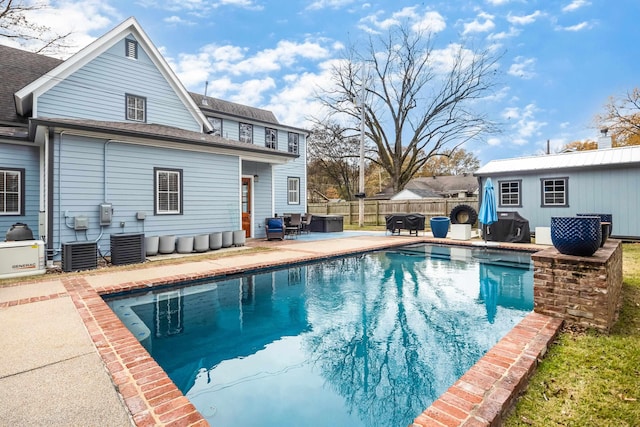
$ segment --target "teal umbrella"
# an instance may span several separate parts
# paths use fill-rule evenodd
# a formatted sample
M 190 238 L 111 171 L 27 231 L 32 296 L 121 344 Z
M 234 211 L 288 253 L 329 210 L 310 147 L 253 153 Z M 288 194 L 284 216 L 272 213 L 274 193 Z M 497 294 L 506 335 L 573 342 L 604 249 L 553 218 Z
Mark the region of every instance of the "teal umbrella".
M 491 178 L 487 178 L 484 187 L 482 200 L 478 216 L 478 221 L 483 224 L 483 233 L 484 239 L 486 242 L 486 226 L 494 223 L 498 221 L 497 208 L 494 189 Z

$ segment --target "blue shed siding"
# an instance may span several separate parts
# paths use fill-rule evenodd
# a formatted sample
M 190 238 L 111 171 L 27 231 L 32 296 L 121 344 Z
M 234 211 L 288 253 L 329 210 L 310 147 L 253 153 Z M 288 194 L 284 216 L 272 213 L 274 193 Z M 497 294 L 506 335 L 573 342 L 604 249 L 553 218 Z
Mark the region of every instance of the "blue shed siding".
M 138 60 L 133 60 L 125 57 L 124 39 L 37 98 L 37 117 L 80 118 L 107 121 L 125 121 L 125 94 L 146 97 L 146 122 L 166 125 L 193 131 L 201 131 L 202 127 L 194 118 L 171 87 L 140 46 Z
M 24 169 L 25 191 L 25 202 L 23 215 L 0 215 L 0 241 L 4 241 L 4 236 L 7 230 L 14 224 L 18 222 L 27 224 L 34 234 L 34 239 L 45 230 L 39 230 L 39 212 L 40 208 L 39 201 L 40 176 L 39 157 L 40 146 L 32 146 L 8 144 L 0 144 L 0 169 L 6 168 L 17 169 Z
M 109 251 L 109 234 L 114 233 L 144 232 L 146 236 L 173 234 L 177 236 L 187 236 L 216 231 L 231 231 L 241 228 L 239 211 L 240 189 L 239 183 L 240 175 L 238 157 L 136 145 L 64 135 L 60 145 L 60 137 L 56 137 L 56 160 L 63 174 L 54 176 L 57 197 L 54 203 L 54 222 L 60 241 L 56 242 L 56 247 L 60 249 L 60 242 L 100 239 L 100 247 L 104 254 Z M 154 215 L 154 167 L 183 170 L 183 215 Z M 113 204 L 113 219 L 111 225 L 100 228 L 98 214 L 98 205 L 105 201 Z M 73 226 L 73 218 L 81 215 L 88 216 L 89 230 L 77 232 L 68 226 Z M 146 212 L 146 220 L 136 220 L 136 212 Z M 106 152 L 106 188 L 104 184 L 104 156 Z M 66 226 L 64 215 L 66 210 L 69 214 Z M 63 160 L 59 163 L 60 146 Z
M 637 184 L 640 180 L 640 168 L 617 168 L 615 169 L 594 169 L 579 171 L 563 171 L 551 172 L 547 171 L 543 174 L 497 176 L 492 178 L 496 192 L 496 197 L 499 197 L 499 181 L 522 180 L 522 207 L 516 208 L 498 207 L 498 211 L 517 211 L 529 221 L 531 230 L 534 231 L 536 226 L 548 227 L 552 216 L 574 216 L 578 213 L 613 213 L 613 236 L 640 237 L 640 225 L 637 221 L 636 214 L 640 206 L 640 194 L 637 190 Z M 559 178 L 568 177 L 568 207 L 541 207 L 541 179 Z

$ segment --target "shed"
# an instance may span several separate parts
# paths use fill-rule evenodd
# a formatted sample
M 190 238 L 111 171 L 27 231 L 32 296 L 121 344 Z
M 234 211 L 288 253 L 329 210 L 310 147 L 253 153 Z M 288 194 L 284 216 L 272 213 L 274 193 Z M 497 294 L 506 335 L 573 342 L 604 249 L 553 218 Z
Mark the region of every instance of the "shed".
M 640 146 L 622 147 L 525 157 L 491 161 L 473 173 L 479 179 L 481 188 L 487 178 L 491 178 L 495 187 L 498 211 L 515 211 L 529 220 L 531 229 L 550 226 L 551 217 L 560 216 L 574 216 L 579 213 L 609 213 L 613 215 L 613 225 L 612 236 L 624 239 L 640 239 L 640 221 L 637 214 L 640 209 L 640 192 L 638 188 L 640 181 Z

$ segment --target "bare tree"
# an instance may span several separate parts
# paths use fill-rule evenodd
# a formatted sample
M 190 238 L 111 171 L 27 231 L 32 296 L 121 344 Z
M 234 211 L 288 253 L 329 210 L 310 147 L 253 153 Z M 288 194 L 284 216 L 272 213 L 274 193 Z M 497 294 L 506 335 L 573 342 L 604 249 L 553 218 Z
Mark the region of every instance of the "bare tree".
M 446 147 L 452 150 L 470 140 L 488 132 L 493 132 L 498 129 L 482 112 L 482 98 L 491 94 L 498 59 L 488 51 L 470 50 L 460 44 L 452 44 L 445 50 L 436 50 L 431 36 L 412 32 L 401 26 L 391 30 L 386 37 L 370 38 L 363 53 L 353 48 L 349 50 L 346 58 L 335 65 L 332 71 L 334 88 L 321 93 L 318 98 L 329 111 L 329 116 L 346 117 L 353 131 L 357 133 L 364 107 L 365 136 L 372 149 L 367 154 L 368 160 L 379 165 L 388 173 L 395 192 L 400 191 L 421 168 L 429 158 L 440 153 Z M 366 102 L 360 102 L 361 88 L 366 88 Z
M 28 17 L 29 13 L 48 8 L 46 4 L 24 0 L 0 0 L 0 38 L 4 38 L 14 40 L 22 43 L 27 42 L 38 42 L 38 47 L 35 53 L 43 53 L 49 51 L 55 51 L 66 46 L 63 44 L 65 39 L 72 33 L 60 34 L 54 33 L 51 28 L 44 25 L 39 25 L 34 22 Z
M 354 195 L 358 190 L 358 161 L 357 161 L 359 146 L 357 138 L 345 136 L 345 130 L 336 123 L 326 123 L 321 126 L 314 127 L 308 140 L 308 155 L 309 171 L 308 184 L 310 189 L 325 193 L 327 186 L 334 186 L 338 191 L 340 197 L 346 200 L 352 200 Z
M 640 145 L 640 88 L 634 88 L 632 91 L 628 92 L 624 98 L 617 98 L 611 97 L 605 107 L 605 111 L 603 114 L 596 116 L 595 120 L 600 128 L 606 128 L 610 129 L 614 147 L 615 146 Z
M 433 156 L 426 161 L 424 165 L 417 174 L 419 176 L 432 176 L 455 175 L 460 175 L 475 172 L 480 166 L 480 161 L 473 153 L 469 152 L 462 148 L 454 150 L 444 150 L 441 154 Z

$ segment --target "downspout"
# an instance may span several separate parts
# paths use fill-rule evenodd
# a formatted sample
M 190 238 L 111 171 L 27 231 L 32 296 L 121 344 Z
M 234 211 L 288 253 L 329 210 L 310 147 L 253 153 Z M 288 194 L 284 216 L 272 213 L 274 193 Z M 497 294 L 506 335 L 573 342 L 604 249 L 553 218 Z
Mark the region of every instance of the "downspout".
M 52 262 L 54 257 L 57 253 L 53 247 L 55 234 L 55 231 L 53 226 L 54 222 L 54 154 L 53 156 L 55 135 L 53 128 L 48 128 L 48 133 L 46 134 L 45 145 L 46 179 L 47 192 L 46 199 L 47 224 L 46 241 L 47 263 Z

